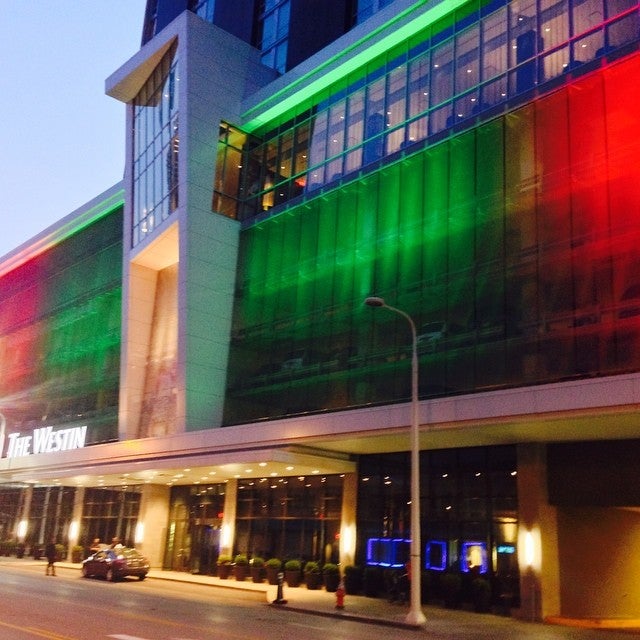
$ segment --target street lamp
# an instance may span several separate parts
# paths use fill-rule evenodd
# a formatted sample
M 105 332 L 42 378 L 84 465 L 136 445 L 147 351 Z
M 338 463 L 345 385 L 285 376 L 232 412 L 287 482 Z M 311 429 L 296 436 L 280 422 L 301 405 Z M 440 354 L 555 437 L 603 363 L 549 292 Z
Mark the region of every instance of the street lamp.
M 410 325 L 412 340 L 411 400 L 411 481 L 410 494 L 411 498 L 410 521 L 410 567 L 411 571 L 410 580 L 410 608 L 405 621 L 410 625 L 419 626 L 424 625 L 426 621 L 421 605 L 421 574 L 420 551 L 421 546 L 420 529 L 420 491 L 419 442 L 418 391 L 418 367 L 416 327 L 412 318 L 405 312 L 387 304 L 382 297 L 371 296 L 366 298 L 364 302 L 368 306 L 385 308 L 400 315 L 406 319 Z

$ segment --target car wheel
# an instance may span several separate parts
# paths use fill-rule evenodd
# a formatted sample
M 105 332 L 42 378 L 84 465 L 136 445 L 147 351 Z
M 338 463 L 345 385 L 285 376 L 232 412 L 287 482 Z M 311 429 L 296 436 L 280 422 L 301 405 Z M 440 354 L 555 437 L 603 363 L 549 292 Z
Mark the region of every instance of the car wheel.
M 89 573 L 87 568 L 84 564 L 82 567 L 81 574 L 82 572 L 82 577 L 87 578 L 89 577 Z
M 138 576 L 139 577 L 137 578 L 141 581 L 145 579 L 146 577 L 146 575 L 142 575 Z
M 106 580 L 111 582 L 115 580 L 115 577 L 112 569 L 108 569 L 106 573 Z

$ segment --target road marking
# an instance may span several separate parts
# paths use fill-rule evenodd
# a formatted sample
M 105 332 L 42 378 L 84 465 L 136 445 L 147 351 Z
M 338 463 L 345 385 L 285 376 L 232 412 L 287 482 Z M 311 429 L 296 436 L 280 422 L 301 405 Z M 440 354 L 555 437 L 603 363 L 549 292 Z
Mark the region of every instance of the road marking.
M 47 630 L 30 627 L 26 627 L 12 624 L 4 622 L 0 622 L 0 626 L 12 629 L 18 630 L 29 633 L 33 635 L 49 639 L 50 640 L 73 640 L 71 637 L 67 636 L 60 635 L 54 632 L 47 631 Z
M 135 636 L 126 635 L 120 634 L 113 634 L 106 637 L 113 638 L 116 640 L 149 640 L 147 639 Z M 182 639 L 175 639 L 178 640 L 189 640 L 191 639 L 184 638 Z

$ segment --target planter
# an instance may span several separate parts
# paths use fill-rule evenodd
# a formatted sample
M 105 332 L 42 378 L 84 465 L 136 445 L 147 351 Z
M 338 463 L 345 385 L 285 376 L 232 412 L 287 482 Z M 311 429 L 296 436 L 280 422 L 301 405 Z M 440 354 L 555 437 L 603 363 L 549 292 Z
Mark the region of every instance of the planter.
M 292 559 L 287 561 L 284 567 L 285 579 L 289 587 L 299 587 L 301 580 L 301 573 L 302 569 L 300 561 L 296 559 Z
M 460 607 L 462 590 L 462 581 L 459 574 L 449 573 L 444 573 L 441 578 L 441 591 L 445 607 L 451 609 L 456 609 Z
M 379 567 L 371 566 L 365 567 L 363 578 L 363 591 L 365 596 L 370 597 L 377 597 L 382 592 L 384 588 L 383 573 Z
M 267 580 L 270 585 L 278 585 L 278 575 L 282 570 L 282 563 L 279 559 L 275 558 L 271 558 L 266 561 L 265 566 L 265 571 Z
M 345 591 L 347 595 L 358 595 L 362 592 L 363 580 L 363 571 L 362 567 L 354 565 L 347 565 L 344 570 L 344 575 Z
M 336 592 L 338 587 L 340 583 L 340 574 L 331 572 L 323 575 L 323 579 L 326 592 Z
M 234 570 L 234 576 L 237 581 L 245 581 L 249 575 L 250 571 L 248 564 L 236 564 Z
M 71 552 L 71 561 L 74 563 L 78 563 L 82 562 L 84 555 L 84 548 L 81 546 L 73 546 Z
M 232 566 L 229 562 L 224 564 L 219 564 L 217 567 L 217 574 L 218 578 L 223 579 L 227 579 L 231 576 Z
M 472 583 L 472 597 L 475 611 L 479 613 L 486 613 L 490 611 L 491 607 L 491 587 L 489 581 L 480 577 L 476 577 Z
M 264 568 L 261 564 L 260 566 L 251 566 L 250 570 L 252 582 L 257 584 L 263 582 L 264 578 Z
M 285 570 L 285 581 L 289 587 L 299 587 L 301 582 L 301 577 L 300 570 Z
M 305 582 L 308 590 L 317 590 L 321 588 L 322 584 L 322 575 L 318 572 L 313 572 L 305 574 Z

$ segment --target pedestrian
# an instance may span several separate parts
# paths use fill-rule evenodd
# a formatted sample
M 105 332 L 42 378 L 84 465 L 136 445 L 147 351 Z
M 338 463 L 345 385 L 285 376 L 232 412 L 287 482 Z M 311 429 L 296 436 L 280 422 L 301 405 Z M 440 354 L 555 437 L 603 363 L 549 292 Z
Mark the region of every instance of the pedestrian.
M 100 538 L 95 538 L 90 548 L 91 555 L 92 554 L 94 554 L 101 550 L 102 547 L 101 544 Z
M 56 546 L 55 539 L 51 539 L 47 544 L 45 548 L 45 555 L 47 559 L 48 563 L 46 567 L 46 575 L 56 575 L 55 568 L 55 563 L 57 559 L 57 551 Z

